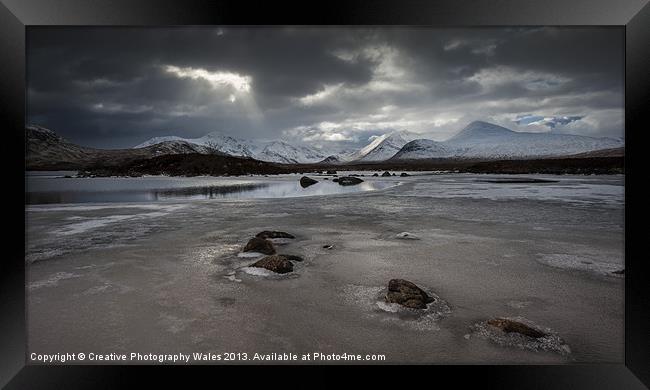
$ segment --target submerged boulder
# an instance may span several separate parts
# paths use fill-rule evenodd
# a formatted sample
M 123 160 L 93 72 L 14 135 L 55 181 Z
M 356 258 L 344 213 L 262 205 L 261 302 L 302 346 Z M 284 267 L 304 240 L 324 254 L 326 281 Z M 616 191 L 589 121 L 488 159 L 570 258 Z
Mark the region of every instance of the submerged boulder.
M 259 238 L 265 239 L 272 238 L 270 239 L 281 238 L 287 238 L 292 239 L 296 238 L 292 235 L 288 233 L 280 231 L 262 231 L 255 236 Z
M 251 265 L 251 267 L 264 268 L 273 272 L 282 274 L 292 272 L 293 270 L 293 265 L 286 256 L 280 255 L 273 255 L 271 256 L 267 256 L 258 261 Z
M 303 176 L 300 180 L 300 185 L 304 188 L 305 188 L 317 183 L 318 181 L 315 180 L 306 176 Z
M 351 185 L 355 185 L 359 184 L 363 182 L 363 180 L 357 177 L 346 176 L 348 177 L 343 177 L 339 178 L 338 183 L 340 185 L 346 186 Z
M 496 318 L 487 321 L 488 325 L 498 328 L 507 333 L 516 333 L 527 336 L 533 338 L 540 338 L 546 336 L 546 334 L 525 324 L 521 322 L 503 318 Z
M 385 177 L 391 176 L 391 174 L 387 171 L 386 171 L 380 176 Z
M 257 237 L 253 237 L 255 238 L 250 239 L 242 251 L 247 252 L 257 252 L 269 255 L 275 254 L 276 252 L 274 245 L 269 241 L 265 239 Z
M 401 279 L 393 279 L 389 281 L 388 287 L 388 291 L 385 297 L 386 302 L 391 303 L 396 303 L 409 308 L 416 309 L 425 309 L 427 303 L 431 303 L 435 300 L 413 283 L 409 281 Z

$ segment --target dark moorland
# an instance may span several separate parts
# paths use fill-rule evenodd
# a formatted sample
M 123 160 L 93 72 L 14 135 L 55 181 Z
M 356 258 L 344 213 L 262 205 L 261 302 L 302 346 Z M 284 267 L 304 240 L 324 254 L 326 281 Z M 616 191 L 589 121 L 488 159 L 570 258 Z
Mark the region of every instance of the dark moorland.
M 264 162 L 249 158 L 199 154 L 175 154 L 131 161 L 118 166 L 95 166 L 81 172 L 82 176 L 130 176 L 153 175 L 188 176 L 209 175 L 220 176 L 225 175 L 234 176 L 256 174 L 273 174 L 323 172 L 329 170 L 386 171 L 447 171 L 473 173 L 521 174 L 537 173 L 546 174 L 624 174 L 624 157 L 578 157 L 514 160 L 483 161 L 450 159 L 420 160 L 393 162 L 335 165 L 313 164 L 298 164 L 292 165 Z

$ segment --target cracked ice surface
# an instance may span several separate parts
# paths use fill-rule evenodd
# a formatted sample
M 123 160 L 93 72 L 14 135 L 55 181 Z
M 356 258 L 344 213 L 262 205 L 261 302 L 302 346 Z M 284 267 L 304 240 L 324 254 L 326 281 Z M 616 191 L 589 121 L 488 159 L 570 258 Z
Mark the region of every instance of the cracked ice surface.
M 273 199 L 195 200 L 153 203 L 26 206 L 26 248 L 29 349 L 43 354 L 72 351 L 167 353 L 205 351 L 361 353 L 384 353 L 388 362 L 509 363 L 623 362 L 623 276 L 610 273 L 623 267 L 623 176 L 531 176 L 556 179 L 557 183 L 511 184 L 479 182 L 489 175 L 445 174 L 389 178 L 401 184 L 378 191 Z M 261 230 L 283 230 L 297 237 L 278 247 L 278 252 L 304 257 L 291 275 L 277 277 L 249 267 L 257 258 L 238 256 L 248 240 Z M 474 326 L 494 317 L 524 318 L 558 336 L 567 347 L 561 354 L 553 343 L 534 348 L 490 334 L 477 338 Z M 409 279 L 447 304 L 420 314 L 381 302 L 380 296 L 391 278 Z M 299 180 L 295 174 L 273 178 L 246 178 L 250 180 Z M 420 240 L 398 239 L 401 232 L 410 232 Z

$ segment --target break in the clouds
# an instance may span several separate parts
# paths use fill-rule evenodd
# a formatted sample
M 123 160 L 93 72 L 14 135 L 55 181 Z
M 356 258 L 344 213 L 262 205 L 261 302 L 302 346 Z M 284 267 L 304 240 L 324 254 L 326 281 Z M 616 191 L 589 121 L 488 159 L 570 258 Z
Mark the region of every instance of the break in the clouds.
M 85 28 L 37 27 L 28 29 L 28 121 L 51 128 L 74 142 L 95 147 L 130 147 L 155 136 L 174 135 L 190 138 L 216 131 L 240 138 L 267 140 L 277 139 L 346 148 L 360 145 L 377 135 L 393 130 L 407 130 L 438 141 L 448 138 L 472 120 L 490 121 L 518 131 L 551 131 L 593 136 L 623 137 L 623 30 L 619 28 L 479 28 L 453 29 L 425 28 L 310 28 L 306 27 L 250 28 L 239 27 L 179 28 Z

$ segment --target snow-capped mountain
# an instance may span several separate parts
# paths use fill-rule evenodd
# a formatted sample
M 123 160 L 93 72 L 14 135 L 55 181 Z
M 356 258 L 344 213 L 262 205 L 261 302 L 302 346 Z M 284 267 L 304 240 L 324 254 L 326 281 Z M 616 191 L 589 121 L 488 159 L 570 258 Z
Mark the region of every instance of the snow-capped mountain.
M 316 149 L 304 146 L 295 146 L 283 141 L 274 141 L 265 145 L 261 151 L 255 154 L 255 158 L 264 161 L 284 163 L 292 164 L 293 163 L 311 163 L 321 161 L 325 156 L 318 151 Z
M 334 165 L 343 163 L 342 162 L 338 155 L 329 155 L 324 159 L 319 162 L 319 164 L 330 165 Z
M 460 158 L 474 158 L 497 159 L 547 157 L 572 155 L 599 150 L 624 147 L 623 139 L 601 138 L 565 134 L 516 132 L 501 126 L 481 121 L 476 121 L 471 123 L 450 139 L 440 142 L 427 139 L 415 139 L 415 134 L 404 131 L 386 133 L 376 137 L 367 145 L 359 150 L 342 152 L 336 154 L 305 145 L 296 145 L 283 141 L 257 142 L 238 139 L 217 133 L 211 133 L 199 138 L 187 139 L 175 136 L 152 138 L 134 148 L 150 148 L 154 145 L 166 145 L 160 150 L 170 150 L 170 153 L 212 153 L 216 151 L 227 155 L 249 157 L 264 161 L 289 164 L 302 163 L 312 163 L 337 164 L 349 162 L 375 162 L 393 159 Z
M 238 139 L 215 132 L 213 132 L 199 138 L 188 139 L 175 136 L 156 137 L 146 141 L 134 147 L 135 149 L 170 141 L 181 141 L 205 147 L 206 151 L 215 150 L 222 153 L 233 156 L 252 157 L 256 156 L 254 150 L 256 145 L 248 141 Z
M 598 138 L 574 135 L 550 133 L 538 133 L 516 132 L 500 126 L 480 121 L 476 121 L 471 123 L 457 134 L 448 140 L 440 142 L 428 140 L 417 140 L 405 145 L 393 158 L 398 159 L 415 159 L 449 157 L 466 158 L 522 158 L 559 156 L 570 155 L 604 149 L 623 147 L 624 143 L 621 139 L 605 138 Z
M 368 145 L 353 153 L 341 156 L 338 158 L 347 161 L 362 161 L 366 162 L 373 161 L 381 161 L 389 159 L 393 156 L 406 144 L 414 138 L 413 134 L 403 131 L 399 132 L 392 132 L 374 138 Z
M 463 144 L 469 142 L 477 143 L 478 142 L 488 141 L 511 136 L 517 133 L 513 131 L 501 126 L 481 121 L 473 121 L 455 135 L 448 139 L 445 143 L 456 144 Z
M 444 143 L 426 139 L 417 139 L 405 144 L 391 159 L 414 159 L 437 158 L 453 157 L 453 150 L 450 150 Z
M 284 141 L 257 142 L 239 139 L 213 132 L 199 138 L 184 138 L 176 136 L 156 137 L 146 141 L 134 147 L 135 149 L 158 144 L 162 142 L 185 142 L 203 147 L 205 151 L 199 153 L 208 153 L 215 150 L 228 155 L 254 158 L 262 161 L 284 163 L 290 164 L 295 163 L 310 163 L 317 162 L 323 159 L 325 155 L 314 148 L 300 145 L 292 145 Z

